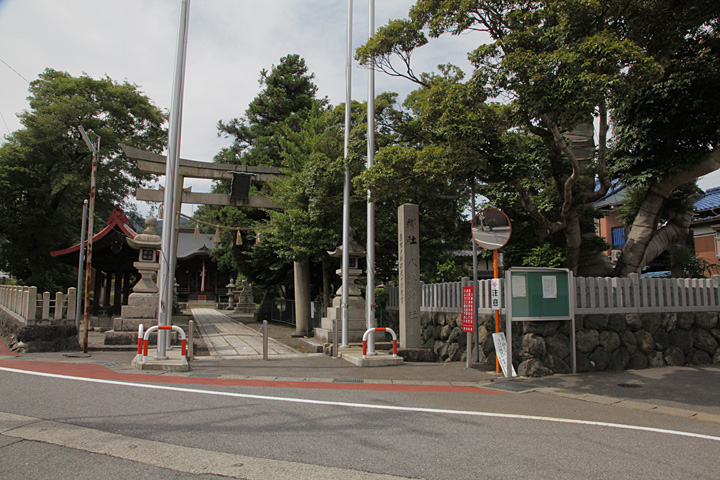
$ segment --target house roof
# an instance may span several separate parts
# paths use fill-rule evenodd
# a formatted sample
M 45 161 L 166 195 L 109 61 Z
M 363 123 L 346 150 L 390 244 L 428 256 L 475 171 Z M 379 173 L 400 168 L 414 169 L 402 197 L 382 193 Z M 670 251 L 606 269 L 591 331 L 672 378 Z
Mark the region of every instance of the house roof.
M 606 194 L 594 203 L 595 208 L 599 208 L 621 204 L 626 194 L 620 194 L 625 188 L 625 184 L 619 181 L 619 179 L 615 179 L 611 181 L 611 185 Z M 600 189 L 600 182 L 596 178 L 596 191 Z
M 720 208 L 720 187 L 715 187 L 705 191 L 705 195 L 699 200 L 694 204 L 697 212 L 700 212 L 713 209 Z

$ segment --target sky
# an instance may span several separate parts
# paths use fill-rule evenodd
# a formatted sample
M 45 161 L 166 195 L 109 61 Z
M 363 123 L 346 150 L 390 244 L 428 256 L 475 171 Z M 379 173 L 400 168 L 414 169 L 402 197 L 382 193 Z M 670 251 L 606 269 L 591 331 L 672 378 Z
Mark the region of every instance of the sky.
M 288 54 L 298 54 L 304 58 L 318 88 L 318 97 L 328 97 L 333 105 L 344 104 L 347 21 L 347 0 L 192 0 L 190 12 L 180 157 L 207 162 L 231 141 L 217 136 L 217 122 L 243 116 L 248 105 L 260 91 L 258 80 L 262 69 L 269 70 Z M 161 109 L 170 109 L 181 0 L 0 0 L 0 137 L 21 128 L 16 115 L 27 108 L 28 83 L 46 68 L 64 71 L 74 76 L 86 74 L 96 78 L 108 76 L 116 81 L 134 83 Z M 470 72 L 466 53 L 483 41 L 476 34 L 444 37 L 423 48 L 412 57 L 416 72 L 436 71 L 438 64 L 451 62 Z M 382 26 L 390 19 L 405 18 L 413 0 L 381 0 L 375 2 L 375 26 Z M 353 50 L 368 40 L 368 0 L 354 0 L 353 5 Z M 376 94 L 386 91 L 398 92 L 403 99 L 415 86 L 409 81 L 376 73 Z M 366 102 L 368 70 L 353 62 L 352 95 L 354 100 Z M 191 185 L 194 191 L 209 191 L 209 184 L 187 179 L 185 186 Z M 141 213 L 149 210 L 146 202 L 138 202 Z
M 212 161 L 213 156 L 231 142 L 217 136 L 217 122 L 243 116 L 248 105 L 260 91 L 259 74 L 262 69 L 269 70 L 288 54 L 299 54 L 314 74 L 319 97 L 327 97 L 334 106 L 345 102 L 345 65 L 347 14 L 347 0 L 191 0 L 180 157 L 202 161 Z M 0 0 L 0 137 L 21 128 L 16 115 L 27 108 L 28 83 L 46 68 L 64 71 L 74 76 L 86 74 L 96 78 L 108 76 L 116 81 L 136 84 L 159 107 L 166 110 L 170 108 L 181 0 Z M 442 37 L 413 53 L 413 67 L 416 72 L 437 71 L 437 65 L 449 62 L 459 66 L 468 74 L 471 70 L 465 54 L 485 40 L 478 33 Z M 375 26 L 382 26 L 390 19 L 405 18 L 414 0 L 380 0 L 375 2 Z M 368 39 L 368 0 L 355 0 L 353 11 L 353 51 Z M 409 81 L 377 73 L 376 94 L 386 91 L 398 92 L 401 100 L 416 86 Z M 353 61 L 352 96 L 354 100 L 367 101 L 367 71 Z M 720 172 L 701 179 L 700 187 L 706 189 L 720 184 Z M 186 181 L 185 186 L 192 186 L 193 191 L 209 191 L 210 185 L 203 181 Z M 148 213 L 150 204 L 138 202 L 140 213 Z M 192 207 L 184 207 L 183 213 L 192 214 Z

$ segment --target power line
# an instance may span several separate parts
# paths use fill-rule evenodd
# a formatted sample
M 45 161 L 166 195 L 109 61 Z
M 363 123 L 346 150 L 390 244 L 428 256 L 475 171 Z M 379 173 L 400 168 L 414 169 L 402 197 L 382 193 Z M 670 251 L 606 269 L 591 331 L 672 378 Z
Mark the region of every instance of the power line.
M 16 70 L 6 62 L 2 59 L 0 57 L 0 61 L 21 78 L 24 80 L 29 84 L 31 83 L 31 82 Z

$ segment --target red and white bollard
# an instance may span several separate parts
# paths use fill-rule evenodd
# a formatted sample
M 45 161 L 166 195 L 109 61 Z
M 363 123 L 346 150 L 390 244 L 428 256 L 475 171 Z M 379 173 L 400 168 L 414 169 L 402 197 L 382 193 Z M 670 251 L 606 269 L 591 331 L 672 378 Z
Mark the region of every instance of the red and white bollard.
M 181 337 L 181 355 L 184 356 L 186 355 L 186 343 L 187 345 L 186 335 L 183 329 L 178 326 L 172 325 L 161 325 L 159 326 L 153 326 L 148 329 L 145 333 L 143 337 L 143 342 L 142 363 L 146 363 L 148 352 L 149 334 L 154 331 L 159 330 L 165 330 L 176 331 L 180 333 Z
M 370 334 L 376 332 L 388 332 L 392 335 L 393 339 L 393 357 L 397 357 L 397 337 L 395 333 L 392 329 L 384 327 L 378 327 L 374 328 L 371 328 L 366 331 L 363 336 L 363 357 L 367 356 L 367 340 Z

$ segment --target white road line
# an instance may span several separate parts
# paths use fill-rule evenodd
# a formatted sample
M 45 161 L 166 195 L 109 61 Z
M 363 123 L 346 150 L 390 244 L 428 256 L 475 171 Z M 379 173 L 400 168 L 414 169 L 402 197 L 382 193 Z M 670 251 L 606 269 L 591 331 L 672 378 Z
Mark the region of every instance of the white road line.
M 384 405 L 378 405 L 347 402 L 342 402 L 271 396 L 175 387 L 165 385 L 145 384 L 70 376 L 0 367 L 0 371 L 52 378 L 122 386 L 188 393 L 270 401 L 342 407 L 375 410 L 384 410 L 419 413 L 426 413 L 483 417 L 541 421 L 546 422 L 593 426 L 639 431 L 716 441 L 720 442 L 720 436 L 715 436 L 682 431 L 613 423 L 571 419 L 529 415 L 470 411 Z

